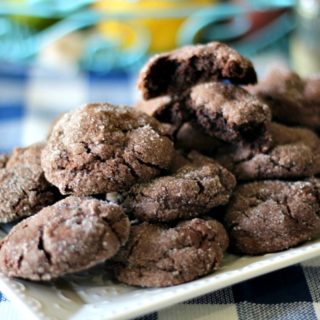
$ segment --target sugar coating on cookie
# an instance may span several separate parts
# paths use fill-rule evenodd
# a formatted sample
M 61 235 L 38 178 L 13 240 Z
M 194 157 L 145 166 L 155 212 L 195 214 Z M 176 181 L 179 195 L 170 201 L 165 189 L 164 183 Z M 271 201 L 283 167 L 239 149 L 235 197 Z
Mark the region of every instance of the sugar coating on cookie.
M 181 222 L 174 227 L 164 225 L 144 223 L 132 226 L 130 236 L 127 243 L 112 260 L 113 264 L 109 266 L 114 272 L 117 279 L 121 282 L 131 285 L 145 287 L 162 287 L 175 285 L 194 280 L 200 277 L 208 274 L 219 268 L 225 251 L 228 245 L 228 236 L 223 226 L 217 221 L 210 219 L 207 220 L 196 218 L 188 221 Z
M 138 81 L 138 86 L 143 95 L 144 99 L 148 99 L 169 94 L 174 94 L 199 83 L 223 80 L 227 79 L 233 83 L 240 84 L 254 84 L 258 80 L 252 63 L 247 59 L 240 55 L 237 51 L 222 43 L 216 42 L 212 42 L 204 45 L 196 45 L 183 47 L 170 52 L 157 55 L 151 58 L 141 71 Z
M 294 72 L 287 70 L 272 70 L 264 79 L 255 86 L 247 88 L 253 93 L 256 94 L 259 98 L 270 106 L 274 120 L 284 124 L 305 126 L 314 129 L 320 128 L 320 74 L 302 78 Z
M 41 152 L 45 144 L 40 143 L 24 148 L 17 148 L 13 151 L 12 155 L 6 158 L 6 163 L 0 170 L 0 222 L 9 222 L 27 216 L 34 214 L 47 205 L 52 204 L 59 199 L 59 194 L 57 189 L 48 182 L 45 178 L 43 170 L 40 165 Z
M 258 152 L 246 146 L 240 145 L 230 148 L 226 151 L 220 151 L 220 154 L 216 156 L 217 160 L 231 170 L 239 180 L 248 180 L 278 178 L 291 178 L 308 177 L 320 173 L 320 139 L 315 133 L 308 129 L 295 127 L 289 127 L 275 123 L 271 123 L 269 130 L 273 143 L 270 149 L 265 152 Z
M 167 129 L 155 119 L 137 110 L 127 107 L 119 107 L 105 103 L 99 104 L 90 104 L 64 115 L 57 123 L 53 129 L 42 155 L 42 164 L 47 178 L 50 182 L 58 187 L 63 194 L 87 195 L 119 191 L 128 189 L 135 183 L 148 180 L 160 174 L 169 168 L 174 152 L 172 141 L 168 137 Z
M 24 220 L 15 226 L 5 238 L 0 242 L 0 270 L 8 276 L 45 281 L 56 278 L 68 273 L 80 271 L 88 268 L 113 256 L 128 239 L 130 225 L 128 219 L 119 206 L 95 199 L 71 196 L 48 207 L 44 208 L 36 215 Z
M 126 199 L 124 205 L 135 217 L 142 221 L 161 222 L 165 222 L 180 219 L 186 219 L 205 215 L 213 208 L 227 203 L 236 183 L 234 176 L 227 170 L 213 160 L 201 156 L 201 161 L 196 160 L 184 165 L 174 174 L 157 178 L 149 182 L 133 186 L 129 191 Z
M 254 182 L 241 185 L 237 187 L 226 210 L 225 220 L 225 224 L 229 234 L 231 246 L 236 251 L 247 254 L 260 254 L 284 250 L 311 239 L 320 233 L 320 197 L 320 180 L 314 179 L 309 181 L 287 182 L 275 180 L 276 181 L 268 181 Z

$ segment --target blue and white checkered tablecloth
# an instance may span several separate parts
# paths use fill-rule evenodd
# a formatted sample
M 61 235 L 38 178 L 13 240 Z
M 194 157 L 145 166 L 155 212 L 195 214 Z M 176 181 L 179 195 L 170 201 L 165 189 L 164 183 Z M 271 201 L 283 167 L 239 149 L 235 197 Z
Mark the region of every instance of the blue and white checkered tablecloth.
M 49 124 L 56 115 L 89 101 L 108 101 L 116 103 L 131 104 L 136 94 L 134 89 L 135 75 L 113 74 L 106 77 L 98 77 L 94 75 L 64 74 L 54 74 L 43 71 L 30 70 L 27 76 L 19 71 L 12 73 L 12 68 L 9 73 L 0 69 L 0 152 L 9 152 L 13 146 L 26 145 L 45 138 Z M 172 307 L 140 318 L 144 320 L 163 319 L 167 320 L 222 319 L 244 319 L 248 320 L 265 319 L 320 319 L 320 257 L 313 260 L 262 276 Z M 0 293 L 0 320 L 26 320 L 16 307 Z

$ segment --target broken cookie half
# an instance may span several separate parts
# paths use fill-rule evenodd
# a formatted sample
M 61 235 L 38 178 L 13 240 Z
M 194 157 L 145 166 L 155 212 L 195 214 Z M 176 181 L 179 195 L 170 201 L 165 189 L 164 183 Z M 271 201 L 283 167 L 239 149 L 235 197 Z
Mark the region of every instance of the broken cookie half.
M 242 56 L 235 50 L 225 44 L 218 42 L 213 42 L 203 45 L 196 45 L 183 47 L 173 51 L 153 56 L 141 71 L 138 82 L 138 86 L 142 94 L 144 99 L 148 99 L 165 95 L 175 94 L 200 83 L 227 80 L 235 84 L 255 84 L 257 81 L 257 76 L 251 61 Z

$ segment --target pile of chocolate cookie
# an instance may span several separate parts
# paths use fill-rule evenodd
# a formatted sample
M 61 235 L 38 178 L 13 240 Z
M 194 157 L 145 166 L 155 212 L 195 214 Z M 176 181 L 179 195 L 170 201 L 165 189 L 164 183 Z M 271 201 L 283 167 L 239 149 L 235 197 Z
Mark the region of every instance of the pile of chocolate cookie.
M 187 282 L 208 274 L 220 267 L 226 250 L 242 254 L 262 254 L 286 249 L 317 236 L 320 232 L 320 180 L 314 177 L 320 172 L 320 140 L 314 131 L 319 123 L 311 116 L 320 110 L 320 82 L 318 78 L 302 79 L 292 73 L 256 84 L 257 77 L 252 63 L 225 44 L 214 42 L 204 45 L 190 46 L 153 57 L 142 70 L 138 83 L 143 99 L 132 108 L 104 103 L 89 104 L 63 115 L 51 129 L 47 141 L 24 148 L 16 148 L 12 154 L 0 156 L 0 222 L 4 223 L 22 219 L 0 243 L 0 270 L 10 276 L 34 280 L 50 280 L 103 263 L 106 271 L 111 271 L 118 281 L 131 285 L 146 287 L 163 287 Z M 289 125 L 303 125 L 310 128 L 290 127 L 279 123 L 287 121 L 282 108 L 286 108 L 288 113 L 301 112 L 301 117 L 290 116 Z M 271 110 L 276 116 L 277 123 L 272 121 Z M 310 116 L 303 114 L 302 108 L 308 109 Z

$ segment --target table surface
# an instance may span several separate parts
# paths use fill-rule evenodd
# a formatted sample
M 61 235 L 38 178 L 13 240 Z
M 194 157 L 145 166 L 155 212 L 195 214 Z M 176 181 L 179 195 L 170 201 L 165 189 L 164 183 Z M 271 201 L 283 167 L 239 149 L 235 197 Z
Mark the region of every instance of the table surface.
M 89 101 L 108 101 L 116 103 L 131 104 L 137 95 L 135 89 L 135 75 L 112 74 L 105 78 L 76 74 L 55 74 L 51 75 L 31 69 L 27 74 L 9 74 L 0 71 L 0 137 L 0 152 L 8 152 L 15 146 L 27 145 L 45 138 L 48 126 L 54 117 L 58 114 Z M 231 319 L 320 319 L 320 258 L 312 260 L 247 281 L 239 284 L 172 307 L 141 318 L 149 320 L 156 319 Z M 15 306 L 0 293 L 0 319 L 13 320 L 24 319 Z

